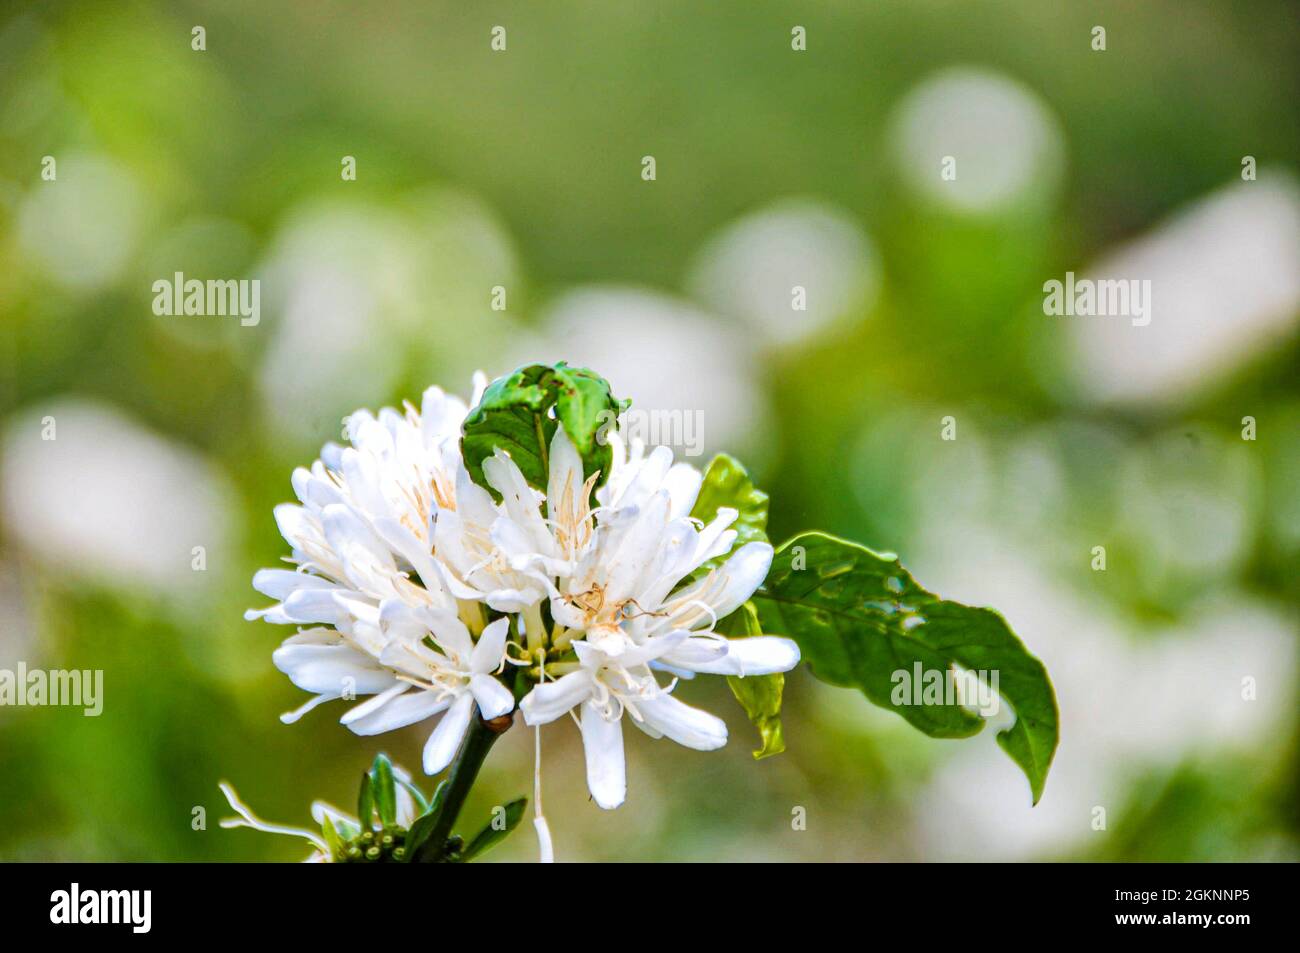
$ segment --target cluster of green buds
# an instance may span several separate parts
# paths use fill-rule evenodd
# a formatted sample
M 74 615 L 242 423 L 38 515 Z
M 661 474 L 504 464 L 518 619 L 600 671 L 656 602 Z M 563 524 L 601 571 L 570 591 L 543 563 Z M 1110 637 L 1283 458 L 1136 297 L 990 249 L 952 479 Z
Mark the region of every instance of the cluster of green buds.
M 405 859 L 407 831 L 397 826 L 391 826 L 377 831 L 371 830 L 364 831 L 352 839 L 340 844 L 333 857 L 335 862 L 348 863 L 372 863 L 401 862 Z
M 527 801 L 522 797 L 494 810 L 490 821 L 470 841 L 450 831 L 461 805 L 448 796 L 453 793 L 450 777 L 442 781 L 432 797 L 426 797 L 403 770 L 394 767 L 386 754 L 377 754 L 369 771 L 362 774 L 358 795 L 358 822 L 353 826 L 348 818 L 324 818 L 321 830 L 334 862 L 351 863 L 428 862 L 457 863 L 477 859 L 506 837 L 522 820 Z M 485 722 L 480 731 L 493 732 Z
M 267 832 L 304 838 L 315 847 L 309 861 L 341 863 L 461 863 L 476 860 L 501 841 L 521 822 L 527 802 L 523 797 L 494 808 L 487 824 L 470 840 L 452 832 L 474 775 L 494 740 L 508 727 L 478 720 L 467 734 L 460 771 L 442 781 L 431 798 L 411 782 L 410 776 L 382 753 L 376 756 L 370 769 L 362 775 L 355 818 L 319 800 L 313 806 L 313 816 L 320 825 L 320 832 L 265 822 L 253 814 L 227 782 L 220 787 L 239 817 L 221 820 L 224 828 L 246 827 Z

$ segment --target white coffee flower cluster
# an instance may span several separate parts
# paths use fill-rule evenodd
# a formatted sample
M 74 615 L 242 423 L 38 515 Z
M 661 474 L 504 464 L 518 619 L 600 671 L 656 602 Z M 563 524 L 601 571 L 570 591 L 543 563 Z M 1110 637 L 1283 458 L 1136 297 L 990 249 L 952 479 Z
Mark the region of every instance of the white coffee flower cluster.
M 535 490 L 503 449 L 483 461 L 483 476 L 501 500 L 472 480 L 460 453 L 460 432 L 469 407 L 436 387 L 425 391 L 420 408 L 353 413 L 346 428 L 350 446 L 327 445 L 310 469 L 296 469 L 291 482 L 299 501 L 274 510 L 294 568 L 260 570 L 253 586 L 277 602 L 247 616 L 302 627 L 274 653 L 274 663 L 313 699 L 282 719 L 289 723 L 327 700 L 370 696 L 344 713 L 340 721 L 358 734 L 376 735 L 441 715 L 423 750 L 423 770 L 434 775 L 449 766 L 476 712 L 487 721 L 513 712 L 517 685 L 531 686 L 517 704 L 527 725 L 541 725 L 573 711 L 582 729 L 590 794 L 602 808 L 617 808 L 626 794 L 622 716 L 646 733 L 704 751 L 719 748 L 728 740 L 724 722 L 673 697 L 677 680 L 703 673 L 743 676 L 788 671 L 800 660 L 795 643 L 779 637 L 726 638 L 713 631 L 717 622 L 744 604 L 766 576 L 774 552 L 764 541 L 734 547 L 736 510 L 722 507 L 707 525 L 689 516 L 702 486 L 702 473 L 661 446 L 650 452 L 612 432 L 613 469 L 598 489 L 561 425 L 549 446 L 547 492 Z M 726 556 L 719 566 L 686 583 L 704 563 Z M 487 382 L 479 374 L 471 403 L 477 403 Z

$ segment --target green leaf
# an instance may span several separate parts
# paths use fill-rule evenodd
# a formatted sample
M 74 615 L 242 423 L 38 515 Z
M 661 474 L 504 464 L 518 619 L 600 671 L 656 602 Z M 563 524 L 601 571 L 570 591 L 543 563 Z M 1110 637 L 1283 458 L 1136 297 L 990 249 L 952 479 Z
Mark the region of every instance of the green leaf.
M 738 510 L 738 517 L 731 527 L 738 532 L 733 550 L 750 541 L 767 541 L 766 528 L 769 510 L 769 496 L 755 487 L 746 470 L 735 458 L 721 453 L 710 462 L 705 472 L 701 489 L 690 515 L 707 523 L 713 519 L 720 507 L 730 507 Z M 706 572 L 725 561 L 726 555 L 705 563 L 701 568 Z
M 396 791 L 391 762 L 385 753 L 378 753 L 375 758 L 370 774 L 375 805 L 382 824 L 386 827 L 396 824 Z
M 505 805 L 501 828 L 492 826 L 498 821 L 494 810 L 494 817 L 470 842 L 464 849 L 459 858 L 461 862 L 469 862 L 485 853 L 504 839 L 522 820 L 527 803 L 527 798 L 519 798 Z
M 612 451 L 603 435 L 629 403 L 613 397 L 608 382 L 588 369 L 571 368 L 562 362 L 553 365 L 530 365 L 490 383 L 478 405 L 469 412 L 462 427 L 462 450 L 466 466 L 475 483 L 488 488 L 481 464 L 499 448 L 507 451 L 531 486 L 544 490 L 547 484 L 549 447 L 557 425 L 562 425 L 583 461 L 585 477 L 600 472 L 602 483 L 608 476 L 612 462 Z
M 362 830 L 368 830 L 372 828 L 375 800 L 373 788 L 373 778 L 369 772 L 363 772 L 358 797 L 358 817 Z
M 726 676 L 729 687 L 760 734 L 761 746 L 752 753 L 756 760 L 784 752 L 785 746 L 780 715 L 785 675 L 776 673 L 767 675 Z M 722 621 L 716 629 L 724 634 L 748 637 L 763 634 L 754 604 L 749 602 Z
M 1058 741 L 1058 712 L 1054 692 L 1044 665 L 1028 651 L 997 612 L 940 599 L 917 584 L 894 556 L 879 554 L 857 544 L 816 532 L 797 536 L 778 548 L 766 582 L 753 597 L 763 629 L 794 638 L 817 678 L 834 685 L 859 688 L 873 703 L 893 710 L 930 737 L 967 738 L 982 729 L 983 718 L 959 704 L 908 704 L 895 691 L 901 672 L 909 679 L 941 677 L 954 666 L 998 677 L 997 692 L 1015 710 L 1016 724 L 998 733 L 997 742 L 1029 778 L 1034 804 L 1039 800 Z
M 419 817 L 411 827 L 405 842 L 406 849 L 403 858 L 404 862 L 415 862 L 421 860 L 422 855 L 435 849 L 433 845 L 427 843 L 435 827 L 444 802 L 449 783 L 449 779 L 443 779 L 435 790 L 426 812 Z
M 429 810 L 430 803 L 423 793 L 419 788 L 409 781 L 398 778 L 397 781 L 412 797 L 415 807 L 415 816 L 418 817 L 425 813 Z

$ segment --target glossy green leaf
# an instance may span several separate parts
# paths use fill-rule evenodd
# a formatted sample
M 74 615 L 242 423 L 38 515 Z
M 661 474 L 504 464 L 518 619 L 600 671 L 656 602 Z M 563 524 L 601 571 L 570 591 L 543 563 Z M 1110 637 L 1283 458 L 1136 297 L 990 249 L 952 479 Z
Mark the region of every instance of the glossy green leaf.
M 547 484 L 549 448 L 557 426 L 561 424 L 583 460 L 585 476 L 600 472 L 602 482 L 609 475 L 613 450 L 602 437 L 628 403 L 614 399 L 607 381 L 589 370 L 569 367 L 562 362 L 555 365 L 530 365 L 490 383 L 477 406 L 470 411 L 462 427 L 462 449 L 466 466 L 474 481 L 487 488 L 481 464 L 498 449 L 506 450 L 532 487 L 544 490 Z
M 958 703 L 926 703 L 915 695 L 908 704 L 894 702 L 900 672 L 940 678 L 955 666 L 968 671 L 996 673 L 998 694 L 1015 710 L 1016 723 L 998 734 L 997 742 L 1029 778 L 1034 803 L 1039 800 L 1058 741 L 1058 712 L 1054 692 L 1044 665 L 1027 650 L 997 612 L 943 600 L 918 585 L 894 556 L 878 554 L 862 546 L 821 533 L 805 533 L 779 547 L 767 579 L 753 598 L 763 630 L 794 638 L 816 677 L 831 684 L 859 688 L 873 703 L 895 711 L 929 736 L 948 738 L 970 737 L 984 726 L 981 716 Z
M 776 673 L 767 675 L 727 676 L 728 685 L 759 732 L 761 745 L 752 753 L 756 760 L 784 752 L 785 746 L 780 715 L 785 675 Z M 755 607 L 752 602 L 746 604 L 718 625 L 717 631 L 730 635 L 749 637 L 763 634 Z
M 527 798 L 519 798 L 503 806 L 503 815 L 499 821 L 494 812 L 494 817 L 469 843 L 460 854 L 460 862 L 468 862 L 481 856 L 499 843 L 513 830 L 518 826 L 523 817 L 527 803 Z

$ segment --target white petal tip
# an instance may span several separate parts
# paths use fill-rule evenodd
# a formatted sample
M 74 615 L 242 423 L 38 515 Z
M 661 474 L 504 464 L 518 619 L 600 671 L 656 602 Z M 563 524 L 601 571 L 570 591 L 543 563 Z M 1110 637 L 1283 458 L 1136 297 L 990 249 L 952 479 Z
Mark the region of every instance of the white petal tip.
M 450 759 L 434 758 L 424 759 L 423 768 L 426 775 L 431 777 L 440 774 L 450 763 Z

